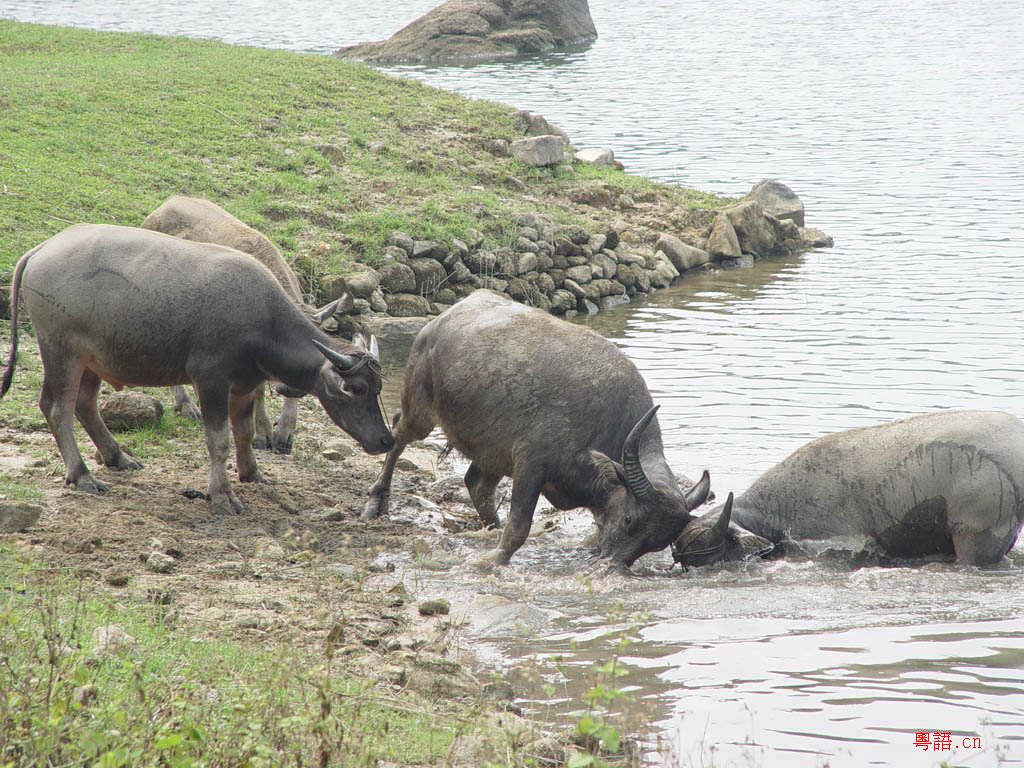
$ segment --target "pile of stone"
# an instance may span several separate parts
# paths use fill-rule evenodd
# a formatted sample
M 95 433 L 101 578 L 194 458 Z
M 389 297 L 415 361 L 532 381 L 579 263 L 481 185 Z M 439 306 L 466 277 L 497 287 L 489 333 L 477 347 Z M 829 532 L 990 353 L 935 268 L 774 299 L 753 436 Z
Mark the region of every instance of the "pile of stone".
M 629 301 L 630 297 L 668 286 L 684 272 L 714 265 L 734 265 L 743 255 L 758 257 L 791 253 L 832 244 L 830 239 L 818 230 L 804 228 L 804 205 L 784 184 L 769 180 L 756 185 L 747 199 L 717 213 L 708 230 L 663 234 L 652 244 L 627 245 L 621 238 L 623 223 L 592 231 L 579 226 L 556 225 L 548 216 L 533 212 L 518 217 L 517 230 L 504 247 L 485 247 L 484 234 L 472 229 L 450 243 L 415 239 L 402 231 L 393 233 L 376 268 L 359 264 L 355 273 L 327 285 L 327 301 L 348 293 L 355 299 L 344 309 L 349 315 L 415 317 L 438 314 L 477 289 L 485 288 L 509 295 L 513 300 L 561 315 L 588 313 Z

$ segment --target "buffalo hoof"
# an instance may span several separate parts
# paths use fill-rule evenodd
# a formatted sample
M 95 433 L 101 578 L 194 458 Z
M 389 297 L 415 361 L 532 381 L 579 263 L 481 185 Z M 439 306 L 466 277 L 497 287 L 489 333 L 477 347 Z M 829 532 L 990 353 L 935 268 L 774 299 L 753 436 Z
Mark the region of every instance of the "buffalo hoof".
M 260 450 L 271 450 L 271 440 L 269 436 L 263 435 L 254 435 L 252 442 L 252 448 Z
M 239 481 L 243 483 L 253 483 L 270 485 L 274 483 L 264 476 L 259 469 L 255 469 L 255 470 L 245 475 L 240 474 Z
M 493 573 L 500 567 L 508 565 L 510 561 L 510 557 L 500 548 L 496 548 L 486 553 L 486 554 L 472 562 L 473 569 L 480 573 Z
M 232 514 L 241 514 L 245 512 L 245 507 L 233 492 L 229 490 L 226 492 L 211 494 L 211 505 L 215 519 L 221 519 Z
M 67 479 L 65 483 L 80 492 L 98 495 L 107 492 L 110 486 L 94 479 L 91 475 L 86 474 L 80 477 L 76 480 Z
M 373 520 L 379 517 L 388 515 L 389 494 L 383 494 L 381 495 L 371 495 L 366 504 L 363 512 L 361 516 L 361 520 Z
M 292 453 L 293 443 L 293 435 L 279 435 L 276 431 L 271 438 L 272 449 L 274 453 L 287 455 Z
M 176 404 L 174 410 L 182 416 L 192 420 L 199 421 L 202 419 L 201 411 L 195 403 L 190 400 L 180 404 Z
M 141 462 L 123 451 L 121 451 L 113 462 L 105 464 L 107 467 L 123 471 L 142 469 L 144 466 Z

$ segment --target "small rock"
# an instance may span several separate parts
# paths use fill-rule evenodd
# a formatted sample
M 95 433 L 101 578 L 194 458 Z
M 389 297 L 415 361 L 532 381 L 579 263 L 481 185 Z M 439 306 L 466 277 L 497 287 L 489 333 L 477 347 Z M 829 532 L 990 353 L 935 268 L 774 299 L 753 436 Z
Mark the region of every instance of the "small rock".
M 358 572 L 355 566 L 350 564 L 336 564 L 329 567 L 329 571 L 340 578 L 348 580 L 356 578 Z
M 243 613 L 238 616 L 235 621 L 235 625 L 239 628 L 244 629 L 255 629 L 259 627 L 260 623 L 259 617 L 255 614 L 247 613 Z
M 441 599 L 423 601 L 419 603 L 418 608 L 419 614 L 425 616 L 448 615 L 450 611 L 450 604 L 447 600 Z
M 806 245 L 813 248 L 830 248 L 834 246 L 834 241 L 832 237 L 824 233 L 822 230 L 814 228 L 801 228 L 799 231 L 801 238 Z
M 175 567 L 175 559 L 161 552 L 151 552 L 146 556 L 145 561 L 146 568 L 152 572 L 163 574 L 169 573 Z
M 414 241 L 412 237 L 405 233 L 397 231 L 391 234 L 388 239 L 387 245 L 397 247 L 404 251 L 407 256 L 412 256 L 414 247 Z
M 615 166 L 616 164 L 614 153 L 611 149 L 605 148 L 588 148 L 577 151 L 575 156 L 578 161 L 600 166 Z
M 159 425 L 163 415 L 163 405 L 160 400 L 152 396 L 133 392 L 118 392 L 107 396 L 101 401 L 99 409 L 104 422 L 111 431 L 119 431 L 134 430 Z
M 275 540 L 268 538 L 257 540 L 254 555 L 257 559 L 267 561 L 275 561 L 284 559 L 286 556 L 286 552 L 283 546 Z
M 0 533 L 13 533 L 23 531 L 35 525 L 44 511 L 43 506 L 24 502 L 0 501 Z
M 430 302 L 422 296 L 409 293 L 397 293 L 390 296 L 388 303 L 389 313 L 392 317 L 415 317 L 428 315 L 430 312 Z
M 78 706 L 85 708 L 91 705 L 97 700 L 98 694 L 98 689 L 95 685 L 87 684 L 75 688 L 73 692 L 73 699 Z
M 118 654 L 131 651 L 138 645 L 137 639 L 129 634 L 120 625 L 112 624 L 98 627 L 92 632 L 92 645 L 94 653 L 101 656 Z
M 410 266 L 406 263 L 393 262 L 381 267 L 379 274 L 379 287 L 385 292 L 390 294 L 403 293 L 413 293 L 416 289 L 416 274 Z
M 414 241 L 413 248 L 410 255 L 414 258 L 432 258 L 439 244 L 434 241 L 426 240 L 428 241 Z
M 547 166 L 558 165 L 564 162 L 565 154 L 564 149 L 565 145 L 561 137 L 552 135 L 530 137 L 514 141 L 511 145 L 512 155 L 522 163 L 532 166 Z
M 382 293 L 379 289 L 373 291 L 369 299 L 371 309 L 375 312 L 382 313 L 386 313 L 388 309 L 388 306 Z
M 332 144 L 316 144 L 315 149 L 328 160 L 335 164 L 339 164 L 343 162 L 345 158 L 344 150 L 340 146 Z
M 407 266 L 411 269 L 415 277 L 415 291 L 422 293 L 431 293 L 446 281 L 447 273 L 443 265 L 435 259 L 428 257 L 415 257 L 410 259 Z
M 126 586 L 130 580 L 130 574 L 124 570 L 116 569 L 110 569 L 104 575 L 104 581 L 111 586 L 118 587 Z
M 592 277 L 592 271 L 589 265 L 572 266 L 566 270 L 566 280 L 570 280 L 582 285 L 591 281 Z M 566 286 L 571 292 L 573 289 Z

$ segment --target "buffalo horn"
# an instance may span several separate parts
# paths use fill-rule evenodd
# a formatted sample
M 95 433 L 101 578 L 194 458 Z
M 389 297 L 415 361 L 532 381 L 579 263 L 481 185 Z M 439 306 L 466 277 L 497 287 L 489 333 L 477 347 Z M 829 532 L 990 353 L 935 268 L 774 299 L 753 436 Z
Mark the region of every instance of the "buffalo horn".
M 685 492 L 684 497 L 687 511 L 695 509 L 706 502 L 710 492 L 710 478 L 709 473 L 706 469 L 697 483 Z
M 634 496 L 639 499 L 647 498 L 653 491 L 653 487 L 643 469 L 639 454 L 640 442 L 643 433 L 657 412 L 660 406 L 654 406 L 642 417 L 632 429 L 627 437 L 623 447 L 622 462 L 626 477 L 627 486 Z
M 729 528 L 733 503 L 733 494 L 730 492 L 723 508 L 719 514 L 717 519 L 711 531 L 711 535 L 716 543 L 724 540 Z
M 313 343 L 332 364 L 337 369 L 341 372 L 346 372 L 352 369 L 356 364 L 356 360 L 352 357 L 336 351 L 314 339 Z
M 317 310 L 312 317 L 313 322 L 318 325 L 322 324 L 325 320 L 334 314 L 341 300 L 337 299 Z

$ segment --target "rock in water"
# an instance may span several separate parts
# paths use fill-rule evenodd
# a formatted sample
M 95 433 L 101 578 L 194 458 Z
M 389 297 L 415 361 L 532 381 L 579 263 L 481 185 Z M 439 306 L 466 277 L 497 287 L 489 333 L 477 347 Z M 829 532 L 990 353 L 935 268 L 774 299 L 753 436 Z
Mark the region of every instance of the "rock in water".
M 737 236 L 729 219 L 725 213 L 719 213 L 715 220 L 707 242 L 706 250 L 714 259 L 739 258 L 742 254 Z
M 543 166 L 558 165 L 565 160 L 564 143 L 561 137 L 555 135 L 543 136 L 529 137 L 515 141 L 511 145 L 511 150 L 514 157 L 527 165 L 536 166 Z
M 105 397 L 100 404 L 100 414 L 110 431 L 123 431 L 139 429 L 158 425 L 162 419 L 163 411 L 163 404 L 155 397 L 139 393 L 129 392 L 118 392 Z
M 43 506 L 22 502 L 5 501 L 0 503 L 0 533 L 10 533 L 19 532 L 31 527 L 37 522 L 43 511 Z
M 341 57 L 376 63 L 459 61 L 477 62 L 498 60 L 589 44 L 598 37 L 586 0 L 449 0 L 402 29 L 386 41 L 365 43 L 340 49 L 337 53 Z
M 670 234 L 662 234 L 655 247 L 656 251 L 660 251 L 666 254 L 675 268 L 680 272 L 700 266 L 709 262 L 711 258 L 709 253 L 698 248 L 688 245 L 678 238 Z
M 769 179 L 754 184 L 746 199 L 759 203 L 764 211 L 781 220 L 790 220 L 802 228 L 805 224 L 805 210 L 802 201 L 789 187 L 778 181 Z
M 770 255 L 781 250 L 778 242 L 775 228 L 765 214 L 759 203 L 748 200 L 726 209 L 724 213 L 729 218 L 741 249 L 745 253 L 750 253 L 760 256 Z

